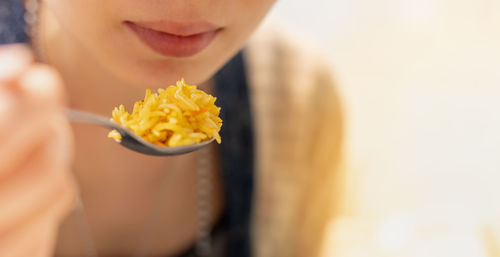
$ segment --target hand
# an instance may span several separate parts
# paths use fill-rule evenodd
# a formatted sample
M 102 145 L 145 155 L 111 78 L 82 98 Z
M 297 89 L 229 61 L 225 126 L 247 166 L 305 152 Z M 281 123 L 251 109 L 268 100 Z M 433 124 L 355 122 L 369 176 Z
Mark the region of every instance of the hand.
M 31 52 L 25 47 L 18 45 L 0 46 L 0 257 L 47 257 L 52 255 L 59 224 L 74 204 L 76 193 L 76 187 L 69 169 L 72 146 L 70 127 L 62 112 L 63 88 L 61 80 L 54 70 L 41 64 L 34 64 Z

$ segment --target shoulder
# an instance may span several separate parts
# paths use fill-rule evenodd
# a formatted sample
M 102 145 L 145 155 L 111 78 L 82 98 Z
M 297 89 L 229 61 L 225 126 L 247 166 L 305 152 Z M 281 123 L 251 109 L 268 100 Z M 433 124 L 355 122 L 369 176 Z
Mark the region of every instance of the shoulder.
M 333 76 L 333 71 L 324 54 L 298 37 L 292 36 L 288 33 L 276 28 L 266 28 L 259 29 L 252 37 L 245 50 L 245 54 L 251 87 L 265 87 L 269 90 L 273 90 L 280 89 L 286 92 L 288 97 L 298 97 L 297 101 L 306 101 L 302 104 L 310 104 L 310 100 L 316 102 L 326 98 L 337 103 L 339 99 Z
M 341 150 L 342 129 L 341 106 L 331 71 L 323 56 L 314 49 L 279 31 L 266 29 L 257 32 L 251 40 L 245 50 L 245 56 L 256 136 L 256 180 L 256 198 L 254 210 L 254 232 L 256 256 L 318 256 L 323 242 L 324 229 L 327 225 L 333 212 L 333 199 L 336 179 Z M 293 242 L 290 247 L 278 247 L 282 245 L 289 245 Z
M 291 35 L 279 29 L 264 27 L 257 31 L 250 40 L 245 50 L 245 57 L 247 61 L 247 69 L 249 76 L 250 89 L 253 96 L 255 105 L 264 105 L 268 108 L 276 104 L 288 104 L 287 110 L 293 113 L 292 117 L 304 117 L 308 122 L 309 127 L 329 130 L 337 132 L 339 138 L 342 127 L 342 107 L 331 66 L 322 53 L 299 38 Z

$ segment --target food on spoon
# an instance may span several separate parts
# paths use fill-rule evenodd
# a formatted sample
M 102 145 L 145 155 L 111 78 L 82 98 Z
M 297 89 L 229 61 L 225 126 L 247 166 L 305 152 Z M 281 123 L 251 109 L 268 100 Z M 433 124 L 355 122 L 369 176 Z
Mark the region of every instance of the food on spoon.
M 144 99 L 135 103 L 133 109 L 132 113 L 128 113 L 122 104 L 112 111 L 112 120 L 135 133 L 147 141 L 160 146 L 166 146 L 171 147 L 189 145 L 207 141 L 213 138 L 220 144 L 221 140 L 219 133 L 223 121 L 219 118 L 220 108 L 215 105 L 216 98 L 200 90 L 194 85 L 189 85 L 185 83 L 184 79 L 177 81 L 176 86 L 170 86 L 165 89 L 159 89 L 157 93 L 151 93 L 151 89 L 147 89 Z M 113 130 L 107 136 L 118 141 L 122 140 L 119 131 Z

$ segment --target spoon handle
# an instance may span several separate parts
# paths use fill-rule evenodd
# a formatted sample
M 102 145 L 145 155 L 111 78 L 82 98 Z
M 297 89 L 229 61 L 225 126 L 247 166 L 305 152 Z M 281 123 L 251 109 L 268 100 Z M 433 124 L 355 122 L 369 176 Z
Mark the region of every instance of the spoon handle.
M 120 130 L 124 129 L 121 126 L 109 120 L 109 118 L 105 118 L 105 117 L 86 112 L 72 109 L 65 109 L 65 113 L 67 118 L 72 121 L 75 122 L 87 123 L 99 125 L 110 128 Z

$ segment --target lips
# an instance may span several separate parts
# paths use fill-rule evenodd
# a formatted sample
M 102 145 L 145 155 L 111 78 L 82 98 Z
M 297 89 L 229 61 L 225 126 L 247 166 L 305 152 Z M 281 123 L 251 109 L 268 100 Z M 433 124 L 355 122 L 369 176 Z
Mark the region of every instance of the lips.
M 155 22 L 149 22 L 139 23 L 127 21 L 125 25 L 129 27 L 143 43 L 156 52 L 164 56 L 171 57 L 188 57 L 193 56 L 200 52 L 208 46 L 222 29 L 222 28 L 206 22 L 194 23 L 185 24 L 167 21 Z

